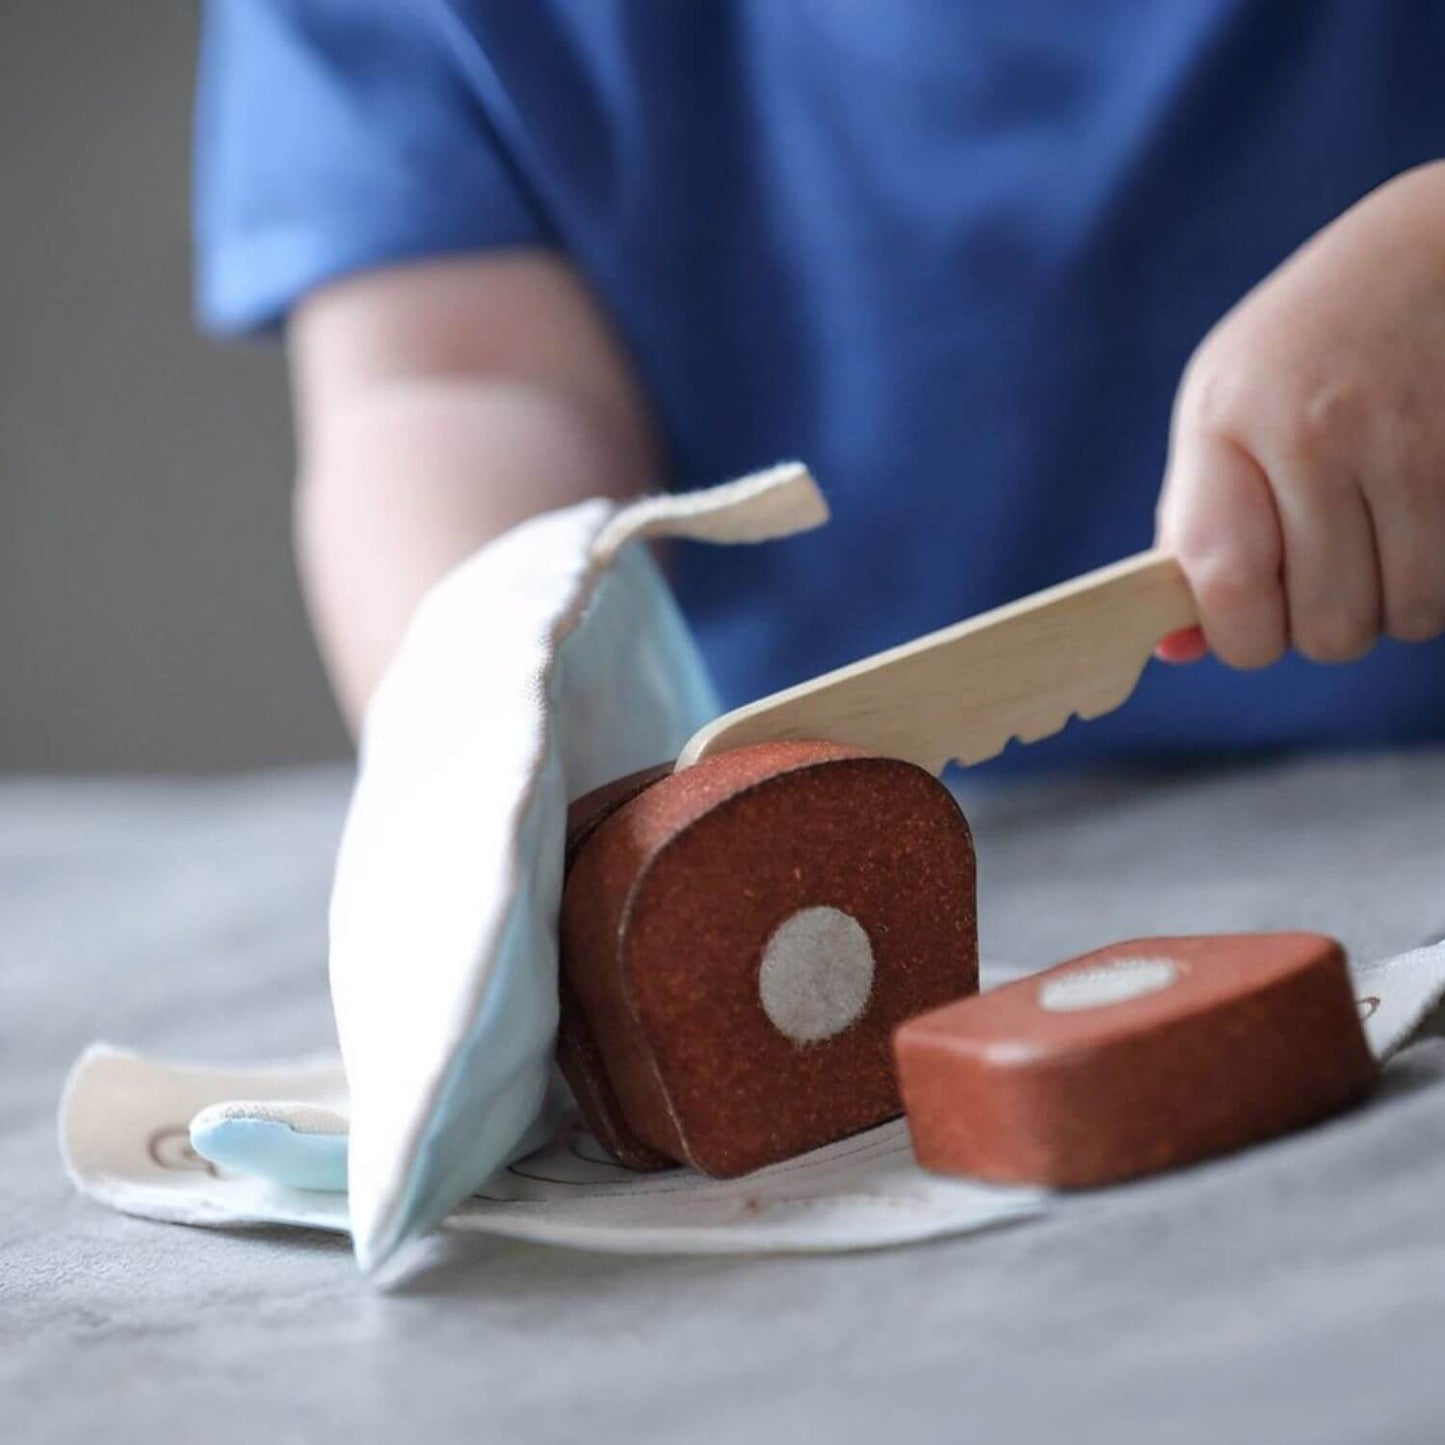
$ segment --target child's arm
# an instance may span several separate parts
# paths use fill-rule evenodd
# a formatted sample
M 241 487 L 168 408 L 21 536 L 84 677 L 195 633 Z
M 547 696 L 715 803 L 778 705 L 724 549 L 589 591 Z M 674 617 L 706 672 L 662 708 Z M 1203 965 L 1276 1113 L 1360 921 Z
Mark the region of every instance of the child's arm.
M 597 495 L 626 496 L 658 482 L 658 450 L 643 394 L 617 341 L 575 273 L 562 259 L 542 251 L 432 261 L 366 273 L 323 289 L 301 304 L 288 327 L 299 450 L 296 529 L 302 583 L 324 659 L 343 709 L 354 727 L 418 602 L 434 580 L 485 542 L 529 515 Z
M 1167 477 L 1159 507 L 1159 541 L 1179 556 L 1197 593 L 1209 647 L 1225 661 L 1244 668 L 1269 664 L 1289 645 L 1317 661 L 1343 661 L 1362 654 L 1382 632 L 1405 641 L 1427 640 L 1445 630 L 1445 162 L 1408 172 L 1375 192 L 1314 238 L 1227 315 L 1203 342 L 1186 371 L 1177 400 Z

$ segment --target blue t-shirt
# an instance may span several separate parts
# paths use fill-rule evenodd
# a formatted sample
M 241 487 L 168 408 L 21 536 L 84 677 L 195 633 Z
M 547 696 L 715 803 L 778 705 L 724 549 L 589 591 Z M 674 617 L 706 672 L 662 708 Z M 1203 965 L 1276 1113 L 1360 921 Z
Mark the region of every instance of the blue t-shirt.
M 834 505 L 833 524 L 809 537 L 759 548 L 682 550 L 677 587 L 728 701 L 743 701 L 1149 545 L 1174 387 L 1187 356 L 1215 319 L 1307 237 L 1388 176 L 1445 152 L 1445 7 L 1419 0 L 1115 0 L 1083 6 L 1061 0 L 211 0 L 197 114 L 199 309 L 217 331 L 264 328 L 310 287 L 354 269 L 432 254 L 531 244 L 565 250 L 610 312 L 649 389 L 679 488 L 713 482 L 791 456 L 810 464 Z M 1292 658 L 1262 674 L 1152 666 L 1129 707 L 1016 756 L 1025 762 L 1445 737 L 1445 645 L 1382 645 L 1363 663 L 1326 669 Z

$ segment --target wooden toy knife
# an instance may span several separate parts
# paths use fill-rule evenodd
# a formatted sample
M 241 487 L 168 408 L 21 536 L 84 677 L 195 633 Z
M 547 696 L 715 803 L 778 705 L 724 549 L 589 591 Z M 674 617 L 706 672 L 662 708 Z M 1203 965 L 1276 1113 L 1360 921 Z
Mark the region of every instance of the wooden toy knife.
M 1198 623 L 1195 601 L 1178 561 L 1158 550 L 1142 553 L 772 695 L 722 716 L 693 735 L 678 758 L 679 770 L 721 750 L 775 739 L 817 739 L 846 743 L 916 763 L 938 774 L 951 759 L 969 765 L 999 754 L 1012 738 L 1028 744 L 1061 730 L 1072 716 L 1090 720 L 1114 710 L 1130 696 L 1155 646 L 1166 634 Z

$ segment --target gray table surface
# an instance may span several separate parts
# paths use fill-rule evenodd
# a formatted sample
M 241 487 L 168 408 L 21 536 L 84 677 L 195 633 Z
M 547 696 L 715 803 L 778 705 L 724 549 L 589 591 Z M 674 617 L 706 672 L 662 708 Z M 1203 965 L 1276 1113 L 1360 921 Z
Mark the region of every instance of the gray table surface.
M 379 1296 L 357 1280 L 344 1242 L 295 1231 L 210 1232 L 128 1219 L 73 1196 L 53 1142 L 57 1091 L 75 1053 L 98 1036 L 171 1057 L 241 1061 L 309 1052 L 332 1038 L 324 987 L 324 896 L 348 780 L 338 771 L 303 771 L 210 782 L 0 782 L 0 1438 L 9 1441 L 758 1441 L 1440 1441 L 1445 1431 L 1445 1042 L 1427 1037 L 1392 1064 L 1389 1085 L 1371 1106 L 1310 1133 L 1191 1171 L 1081 1198 L 1051 1218 L 969 1238 L 840 1258 L 644 1259 L 595 1256 L 456 1235 L 438 1237 L 422 1270 L 400 1292 Z M 1445 753 L 1040 785 L 973 799 L 985 953 L 1033 968 L 1116 938 L 1149 933 L 1296 927 L 1334 932 L 1363 957 L 1399 951 L 1445 929 Z

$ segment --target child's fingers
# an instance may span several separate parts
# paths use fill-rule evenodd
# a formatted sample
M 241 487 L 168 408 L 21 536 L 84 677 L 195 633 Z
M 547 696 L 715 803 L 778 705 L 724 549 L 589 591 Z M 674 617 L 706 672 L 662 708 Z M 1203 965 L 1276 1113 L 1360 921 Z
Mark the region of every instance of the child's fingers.
M 1383 628 L 1391 637 L 1404 642 L 1424 642 L 1445 632 L 1445 571 L 1440 562 L 1445 553 L 1445 487 L 1431 477 L 1412 487 L 1397 471 L 1386 485 L 1365 484 L 1381 574 Z
M 1318 663 L 1350 662 L 1366 653 L 1378 637 L 1381 619 L 1381 584 L 1371 517 L 1363 496 L 1352 475 L 1328 471 L 1328 459 L 1320 457 L 1311 473 L 1277 474 L 1274 492 L 1284 543 L 1284 565 L 1290 642 L 1300 654 Z
M 1202 430 L 1176 437 L 1159 509 L 1158 542 L 1178 559 L 1192 584 L 1208 648 L 1225 663 L 1238 668 L 1259 668 L 1276 661 L 1287 646 L 1287 610 L 1282 578 L 1283 538 L 1273 496 L 1265 472 L 1243 448 L 1224 437 Z

